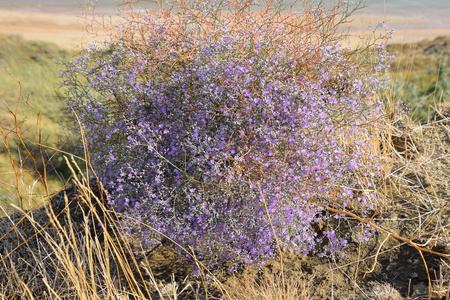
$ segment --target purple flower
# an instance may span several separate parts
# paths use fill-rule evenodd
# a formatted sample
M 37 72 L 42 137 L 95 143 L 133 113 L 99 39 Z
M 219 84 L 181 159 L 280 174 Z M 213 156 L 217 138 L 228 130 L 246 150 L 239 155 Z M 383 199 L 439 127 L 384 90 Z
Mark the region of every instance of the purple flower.
M 94 170 L 107 187 L 113 207 L 124 214 L 123 227 L 146 247 L 158 245 L 161 232 L 186 248 L 192 248 L 197 256 L 212 266 L 219 265 L 223 260 L 261 265 L 278 252 L 275 234 L 285 249 L 321 255 L 340 252 L 348 243 L 348 236 L 335 228 L 344 216 L 327 213 L 321 205 L 349 208 L 350 202 L 367 210 L 376 201 L 373 194 L 356 197 L 356 191 L 369 184 L 357 179 L 380 176 L 382 162 L 377 152 L 366 144 L 384 128 L 370 126 L 382 119 L 383 105 L 370 98 L 383 87 L 383 73 L 389 60 L 383 49 L 378 49 L 377 71 L 363 61 L 363 57 L 330 44 L 326 47 L 284 37 L 283 29 L 275 36 L 276 24 L 255 20 L 255 24 L 238 31 L 232 31 L 232 20 L 214 29 L 208 34 L 191 34 L 189 26 L 172 29 L 165 18 L 155 21 L 149 17 L 144 23 L 133 24 L 142 36 L 130 44 L 127 22 L 118 30 L 125 35 L 106 44 L 108 51 L 93 47 L 87 50 L 84 56 L 70 64 L 62 74 L 67 98 L 68 112 L 74 111 L 85 126 Z M 321 232 L 316 224 L 326 223 Z M 271 42 L 279 38 L 275 47 Z

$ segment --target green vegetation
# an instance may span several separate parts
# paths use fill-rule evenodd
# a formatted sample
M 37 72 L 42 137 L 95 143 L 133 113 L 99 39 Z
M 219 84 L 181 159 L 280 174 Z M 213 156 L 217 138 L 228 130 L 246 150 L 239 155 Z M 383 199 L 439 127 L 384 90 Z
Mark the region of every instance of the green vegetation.
M 55 44 L 40 42 L 34 42 L 26 41 L 18 36 L 4 35 L 0 35 L 0 59 L 2 67 L 0 74 L 1 89 L 3 89 L 2 98 L 8 106 L 15 107 L 18 95 L 18 87 L 17 80 L 21 82 L 23 87 L 23 100 L 30 106 L 22 105 L 24 116 L 29 117 L 35 115 L 36 111 L 42 113 L 43 135 L 47 135 L 54 141 L 55 130 L 61 115 L 61 107 L 65 104 L 55 98 L 55 88 L 57 88 L 58 76 L 61 67 L 56 62 L 69 60 L 73 55 L 71 52 L 61 49 Z M 2 114 L 2 118 L 7 117 Z
M 432 108 L 439 103 L 450 101 L 450 37 L 439 37 L 433 40 L 425 40 L 418 43 L 406 44 L 393 44 L 388 46 L 389 53 L 398 53 L 397 60 L 391 70 L 392 74 L 392 88 L 390 92 L 389 98 L 394 99 L 400 99 L 411 108 L 411 120 L 423 122 L 427 121 Z
M 58 75 L 62 66 L 54 62 L 69 61 L 75 53 L 59 48 L 56 44 L 41 42 L 27 41 L 18 36 L 0 34 L 0 98 L 1 102 L 0 117 L 0 124 L 13 145 L 9 145 L 14 159 L 21 160 L 22 167 L 33 169 L 33 160 L 28 157 L 23 145 L 18 149 L 17 145 L 18 141 L 17 136 L 14 132 L 14 115 L 8 109 L 17 114 L 24 143 L 37 158 L 42 156 L 36 154 L 41 150 L 31 146 L 32 142 L 37 142 L 50 147 L 59 148 L 67 144 L 67 138 L 62 126 L 59 125 L 62 116 L 61 109 L 65 102 L 57 97 L 58 81 Z M 15 200 L 14 193 L 15 179 L 10 159 L 5 152 L 5 139 L 0 146 L 0 195 L 0 199 L 5 198 L 10 202 Z M 62 181 L 58 179 L 53 169 L 57 168 L 62 159 L 59 157 L 52 159 L 52 164 L 45 167 L 49 177 L 49 190 L 53 191 L 61 186 Z M 45 189 L 40 182 L 36 181 L 33 191 L 37 193 L 43 193 Z M 48 148 L 42 148 L 43 158 L 50 158 L 55 152 Z M 43 175 L 43 166 L 41 159 L 37 159 L 36 164 Z M 28 180 L 34 181 L 38 178 L 31 175 L 26 175 Z

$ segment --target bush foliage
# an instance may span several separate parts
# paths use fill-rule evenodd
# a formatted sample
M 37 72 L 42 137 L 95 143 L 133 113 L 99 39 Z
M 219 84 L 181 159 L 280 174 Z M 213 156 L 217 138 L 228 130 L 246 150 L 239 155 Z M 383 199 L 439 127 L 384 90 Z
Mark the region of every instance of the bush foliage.
M 315 7 L 306 2 L 298 11 L 279 7 L 278 3 L 253 4 L 245 0 L 206 4 L 200 1 L 176 2 L 155 12 L 140 14 L 126 11 L 123 24 L 112 31 L 109 41 L 86 50 L 83 56 L 68 64 L 63 74 L 69 112 L 77 116 L 86 131 L 94 168 L 109 192 L 110 204 L 126 216 L 122 221 L 130 238 L 150 247 L 161 244 L 160 232 L 184 247 L 192 249 L 197 258 L 215 266 L 227 261 L 260 264 L 277 253 L 277 244 L 283 249 L 323 255 L 340 252 L 352 236 L 340 233 L 341 215 L 331 216 L 323 206 L 368 211 L 375 204 L 373 182 L 381 175 L 383 164 L 376 140 L 383 128 L 384 112 L 377 95 L 386 83 L 385 75 L 390 59 L 382 44 L 357 50 L 340 47 L 343 37 L 336 27 L 347 19 L 350 10 L 347 6 Z

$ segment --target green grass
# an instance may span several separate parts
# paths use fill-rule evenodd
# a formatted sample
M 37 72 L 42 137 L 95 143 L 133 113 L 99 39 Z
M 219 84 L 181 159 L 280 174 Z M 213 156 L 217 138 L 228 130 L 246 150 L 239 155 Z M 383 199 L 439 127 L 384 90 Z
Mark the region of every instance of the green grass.
M 49 137 L 49 141 L 55 141 L 55 136 L 59 130 L 57 124 L 61 117 L 61 107 L 65 104 L 55 97 L 55 91 L 58 87 L 58 76 L 61 66 L 55 63 L 70 60 L 74 54 L 66 50 L 61 49 L 55 44 L 40 42 L 34 42 L 26 41 L 18 36 L 4 35 L 0 35 L 0 61 L 2 67 L 0 71 L 0 78 L 2 94 L 1 98 L 10 107 L 15 107 L 19 96 L 19 86 L 17 81 L 21 82 L 23 88 L 22 101 L 20 108 L 21 115 L 30 119 L 29 122 L 36 122 L 30 118 L 35 116 L 37 111 L 42 113 L 42 134 Z M 2 108 L 1 118 L 5 118 L 10 119 Z
M 17 113 L 23 139 L 34 155 L 40 150 L 31 146 L 33 142 L 38 142 L 51 147 L 59 147 L 67 141 L 66 133 L 59 124 L 62 120 L 61 108 L 65 105 L 64 101 L 56 96 L 59 85 L 58 81 L 61 65 L 56 63 L 70 60 L 76 53 L 59 48 L 56 44 L 41 42 L 27 41 L 18 36 L 0 34 L 0 125 L 5 131 L 8 137 L 14 159 L 19 160 L 26 153 L 23 147 L 19 148 L 15 145 L 18 141 L 17 135 L 9 130 L 14 129 L 14 115 L 10 113 L 9 109 Z M 9 157 L 5 155 L 5 142 L 3 138 L 0 147 L 0 205 L 3 197 L 5 203 L 15 200 L 9 195 L 14 195 L 15 178 Z M 50 189 L 54 190 L 61 186 L 61 182 L 51 170 L 53 166 L 48 166 Z M 37 193 L 43 193 L 45 189 L 38 181 L 32 189 Z M 33 168 L 33 161 L 29 158 L 23 161 L 24 168 Z M 43 148 L 44 157 L 49 157 L 55 153 L 48 149 Z M 26 173 L 25 179 L 33 181 L 38 177 Z M 62 161 L 62 157 L 53 159 L 55 167 Z M 43 169 L 42 160 L 38 159 L 37 164 L 42 173 Z
M 417 43 L 407 44 L 394 44 L 388 46 L 388 51 L 393 54 L 398 53 L 397 58 L 391 69 L 392 78 L 390 94 L 390 98 L 395 99 L 400 99 L 411 108 L 411 119 L 417 122 L 423 122 L 427 121 L 432 107 L 439 103 L 450 101 L 450 37 L 439 37 L 433 40 L 425 40 Z

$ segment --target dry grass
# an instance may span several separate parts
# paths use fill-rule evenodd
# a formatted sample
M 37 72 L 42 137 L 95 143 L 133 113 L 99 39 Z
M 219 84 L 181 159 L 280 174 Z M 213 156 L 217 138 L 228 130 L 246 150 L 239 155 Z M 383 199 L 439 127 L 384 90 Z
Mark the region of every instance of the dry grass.
M 402 300 L 403 298 L 396 289 L 392 287 L 389 283 L 385 283 L 383 284 L 379 284 L 374 286 L 372 290 L 368 295 L 374 300 Z
M 306 274 L 302 277 L 291 277 L 283 284 L 280 274 L 261 273 L 259 278 L 242 278 L 232 277 L 228 282 L 227 288 L 228 294 L 223 299 L 230 300 L 293 300 L 312 299 L 312 297 L 314 288 L 312 278 L 311 276 L 308 282 Z
M 85 180 L 75 180 L 75 188 L 71 196 L 65 193 L 54 196 L 55 212 L 48 206 L 29 212 L 21 211 L 2 219 L 2 246 L 9 248 L 6 253 L 2 253 L 1 261 L 3 265 L 0 271 L 3 279 L 1 283 L 4 298 L 42 298 L 79 299 L 126 299 L 128 294 L 133 294 L 136 299 L 146 299 L 153 291 L 143 283 L 143 273 L 137 272 L 139 269 L 136 257 L 127 250 L 127 244 L 120 236 L 119 229 L 112 225 L 117 217 L 103 205 L 101 194 L 93 192 Z M 97 223 L 110 224 L 98 227 Z M 26 231 L 24 224 L 25 219 L 28 225 Z

